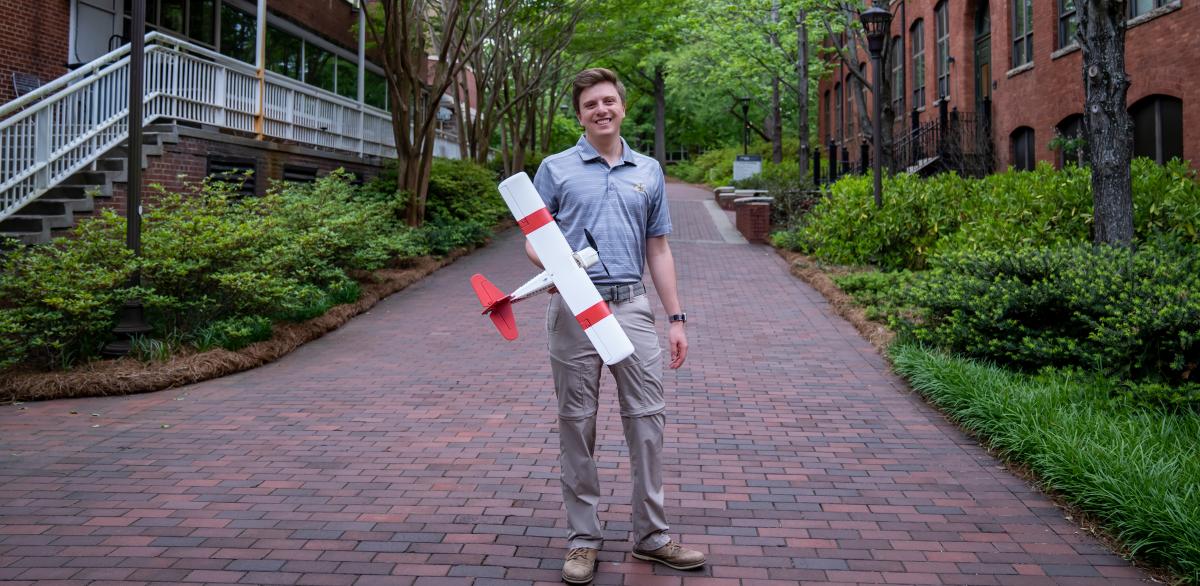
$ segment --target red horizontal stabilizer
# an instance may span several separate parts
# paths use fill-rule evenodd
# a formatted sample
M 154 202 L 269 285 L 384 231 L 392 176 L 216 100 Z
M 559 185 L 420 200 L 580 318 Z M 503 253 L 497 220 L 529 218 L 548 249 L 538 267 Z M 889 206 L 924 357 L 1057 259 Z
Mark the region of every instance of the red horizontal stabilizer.
M 517 339 L 518 333 L 509 295 L 506 295 L 480 274 L 474 274 L 471 279 L 472 285 L 484 309 L 483 313 L 488 315 L 504 338 L 511 341 Z

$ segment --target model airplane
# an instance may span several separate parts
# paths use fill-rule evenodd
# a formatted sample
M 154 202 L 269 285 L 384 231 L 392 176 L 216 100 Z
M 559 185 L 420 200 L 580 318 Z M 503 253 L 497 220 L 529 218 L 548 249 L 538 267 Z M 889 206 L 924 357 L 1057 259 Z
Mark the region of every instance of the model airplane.
M 600 259 L 589 235 L 590 246 L 574 253 L 526 173 L 521 172 L 500 183 L 498 190 L 546 269 L 507 296 L 480 274 L 472 275 L 471 282 L 484 308 L 483 314 L 488 315 L 504 337 L 510 341 L 516 339 L 518 334 L 511 304 L 555 287 L 574 315 L 605 364 L 612 365 L 634 354 L 633 346 L 585 271 Z

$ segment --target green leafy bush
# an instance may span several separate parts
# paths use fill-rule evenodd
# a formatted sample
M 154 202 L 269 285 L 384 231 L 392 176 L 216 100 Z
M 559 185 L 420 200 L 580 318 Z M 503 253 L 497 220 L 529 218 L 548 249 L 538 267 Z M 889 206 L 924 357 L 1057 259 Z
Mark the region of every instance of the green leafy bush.
M 462 221 L 478 221 L 490 226 L 508 215 L 508 210 L 497 188 L 496 176 L 489 170 L 469 161 L 442 159 L 434 159 L 426 206 L 427 222 L 441 224 Z
M 792 236 L 781 236 L 777 241 L 831 263 L 846 265 L 873 265 L 889 270 L 923 268 L 934 245 L 944 233 L 956 231 L 960 220 L 956 204 L 967 187 L 967 180 L 953 174 L 942 174 L 927 180 L 903 173 L 884 182 L 883 198 L 885 203 L 883 209 L 875 208 L 871 178 L 864 176 L 849 176 L 833 184 L 827 196 L 819 202 L 805 218 L 805 224 Z
M 1129 380 L 1150 379 L 1176 384 L 1196 378 L 1200 349 L 1200 246 L 1158 239 L 1135 250 L 1079 244 L 1042 248 L 1025 247 L 1010 251 L 961 252 L 936 258 L 935 269 L 916 282 L 911 290 L 913 304 L 923 309 L 922 320 L 899 326 L 917 339 L 966 354 L 1029 370 L 1045 367 L 1076 366 Z
M 263 197 L 241 198 L 227 184 L 205 181 L 184 194 L 160 192 L 144 214 L 141 257 L 135 260 L 124 246 L 124 219 L 110 213 L 82 223 L 72 238 L 59 240 L 50 246 L 13 248 L 0 257 L 0 370 L 22 363 L 40 367 L 64 367 L 95 356 L 110 338 L 116 311 L 124 300 L 135 295 L 142 300 L 155 333 L 136 342 L 140 357 L 157 358 L 187 340 L 199 346 L 235 348 L 270 335 L 271 320 L 305 320 L 322 314 L 334 305 L 358 300 L 360 287 L 347 277 L 347 270 L 372 270 L 403 259 L 480 243 L 486 239 L 497 219 L 508 213 L 487 170 L 469 163 L 441 161 L 435 165 L 429 211 L 438 219 L 419 229 L 406 226 L 397 218 L 399 195 L 381 183 L 365 189 L 354 188 L 351 175 L 338 171 L 311 184 L 279 184 Z M 136 267 L 141 270 L 142 286 L 133 290 L 125 284 Z
M 266 340 L 272 336 L 271 320 L 263 316 L 239 316 L 216 321 L 197 330 L 192 336 L 195 346 L 202 351 L 220 347 L 235 351 L 255 342 Z
M 863 307 L 867 319 L 884 322 L 890 319 L 902 318 L 912 314 L 913 308 L 909 305 L 908 296 L 904 294 L 916 280 L 916 274 L 908 271 L 889 272 L 877 271 L 861 271 L 833 277 L 838 287 L 851 296 L 857 304 Z
M 883 210 L 873 207 L 870 176 L 848 176 L 835 183 L 793 234 L 778 234 L 772 242 L 836 264 L 873 264 L 887 270 L 923 268 L 932 254 L 990 250 L 1021 246 L 1046 246 L 1090 240 L 1093 209 L 1089 169 L 1070 166 L 1058 171 L 1043 161 L 1034 171 L 1008 171 L 977 180 L 944 173 L 924 180 L 905 173 L 883 179 Z M 1145 158 L 1133 162 L 1134 216 L 1136 237 L 1143 241 L 1161 233 L 1190 242 L 1200 242 L 1200 183 L 1187 163 L 1176 161 L 1162 167 Z
M 82 224 L 75 229 L 72 238 L 60 238 L 50 245 L 19 247 L 0 256 L 0 369 L 24 362 L 44 368 L 67 368 L 79 360 L 96 355 L 109 338 L 116 321 L 116 311 L 133 292 L 127 285 L 135 266 L 132 255 L 124 245 L 124 219 L 105 211 L 97 218 Z
M 942 192 L 941 196 L 957 207 L 960 219 L 953 232 L 944 232 L 933 248 L 937 251 L 971 251 L 994 250 L 1019 246 L 1037 246 L 1089 241 L 1092 218 L 1091 181 L 1090 170 L 1071 166 L 1058 171 L 1044 161 L 1031 171 L 1013 171 L 990 175 L 982 179 L 967 179 L 961 183 L 961 193 Z
M 1197 172 L 1185 161 L 1175 159 L 1164 165 L 1159 165 L 1150 159 L 1140 158 L 1134 160 L 1131 171 L 1133 184 L 1135 229 L 1139 236 L 1145 237 L 1155 233 L 1162 233 L 1194 243 L 1200 243 L 1200 184 L 1197 180 Z

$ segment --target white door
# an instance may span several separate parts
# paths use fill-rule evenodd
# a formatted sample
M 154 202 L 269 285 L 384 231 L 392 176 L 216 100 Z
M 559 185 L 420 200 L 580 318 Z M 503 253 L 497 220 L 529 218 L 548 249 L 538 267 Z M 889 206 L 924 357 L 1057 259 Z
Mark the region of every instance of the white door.
M 123 30 L 123 2 L 119 0 L 73 0 L 74 7 L 72 29 L 74 44 L 70 58 L 73 63 L 87 63 L 107 53 L 122 43 L 113 37 L 120 36 Z

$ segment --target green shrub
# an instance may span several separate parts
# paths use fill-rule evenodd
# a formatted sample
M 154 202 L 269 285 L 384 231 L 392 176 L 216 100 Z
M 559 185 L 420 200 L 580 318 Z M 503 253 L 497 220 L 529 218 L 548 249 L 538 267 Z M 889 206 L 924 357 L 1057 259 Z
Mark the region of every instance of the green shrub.
M 966 190 L 968 181 L 954 174 L 942 174 L 927 180 L 903 173 L 884 182 L 883 209 L 875 208 L 872 181 L 868 176 L 848 176 L 833 184 L 828 193 L 805 218 L 799 233 L 790 238 L 781 237 L 780 242 L 788 242 L 797 249 L 830 263 L 846 265 L 873 265 L 885 270 L 914 269 L 923 268 L 934 245 L 942 234 L 956 230 L 960 220 L 956 204 Z
M 704 170 L 690 161 L 681 161 L 670 165 L 665 171 L 667 175 L 688 183 L 699 183 L 703 182 L 704 174 Z
M 819 201 L 794 234 L 779 235 L 772 241 L 835 264 L 874 264 L 885 269 L 918 269 L 926 265 L 930 254 L 993 250 L 1021 246 L 1041 246 L 1090 241 L 1093 209 L 1089 169 L 1070 166 L 1058 171 L 1043 161 L 1034 171 L 1009 171 L 978 179 L 966 179 L 945 173 L 923 180 L 904 174 L 884 178 L 883 210 L 873 209 L 870 176 L 848 176 L 831 185 L 828 196 Z M 1187 163 L 1176 161 L 1162 167 L 1145 158 L 1133 161 L 1135 234 L 1140 241 L 1164 234 L 1191 242 L 1200 242 L 1200 183 Z
M 443 159 L 439 158 L 434 160 L 426 206 L 426 222 L 442 224 L 460 221 L 478 221 L 490 226 L 507 216 L 509 212 L 497 188 L 496 176 L 488 169 L 468 161 Z
M 884 322 L 890 319 L 902 318 L 911 315 L 913 310 L 908 304 L 908 296 L 903 294 L 915 283 L 916 274 L 908 271 L 891 272 L 873 271 L 863 271 L 837 276 L 833 279 L 840 289 L 851 296 L 857 304 L 863 307 L 867 319 Z
M 203 351 L 220 347 L 228 350 L 235 351 L 256 342 L 270 339 L 272 335 L 272 324 L 269 318 L 262 316 L 239 316 L 216 321 L 197 329 L 192 337 L 193 343 L 199 350 Z
M 1195 378 L 1200 360 L 1200 261 L 1200 246 L 1162 240 L 1148 243 L 1136 250 L 1080 244 L 1043 248 L 1026 247 L 1004 252 L 957 253 L 936 258 L 934 269 L 912 287 L 912 304 L 922 308 L 923 321 L 898 325 L 915 338 L 974 357 L 985 358 L 1030 371 L 1044 367 L 1076 366 L 1125 379 L 1153 379 L 1175 384 Z
M 1141 237 L 1146 238 L 1155 233 L 1165 234 L 1194 243 L 1200 243 L 1200 184 L 1197 180 L 1197 173 L 1187 162 L 1175 159 L 1161 166 L 1149 159 L 1140 158 L 1134 160 L 1132 168 L 1135 231 Z
M 1031 171 L 1013 171 L 990 175 L 982 179 L 968 179 L 963 182 L 961 193 L 943 193 L 957 208 L 961 220 L 952 232 L 944 232 L 933 248 L 939 252 L 997 250 L 1010 247 L 1051 245 L 1061 243 L 1089 241 L 1092 218 L 1092 208 L 1089 170 L 1071 166 L 1058 171 L 1044 161 Z
M 124 241 L 124 219 L 106 211 L 101 216 L 75 227 L 73 238 L 59 238 L 49 245 L 23 247 L 11 250 L 0 257 L 0 369 L 24 362 L 43 368 L 66 368 L 78 361 L 94 357 L 111 337 L 117 309 L 133 294 L 127 283 L 136 265 Z

